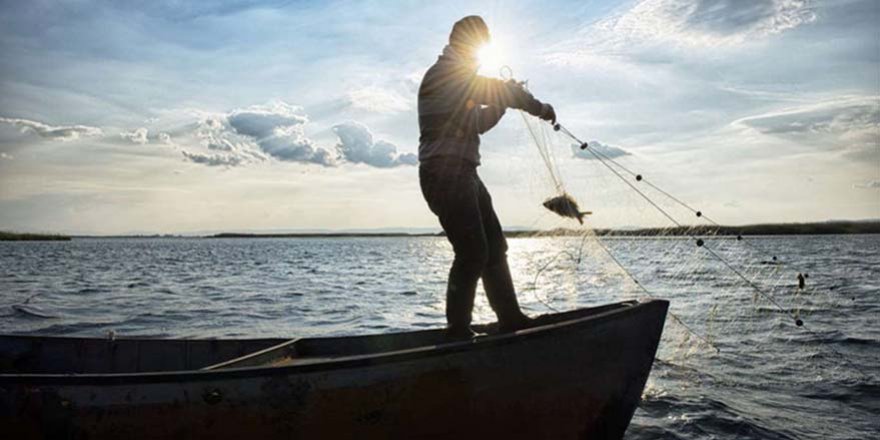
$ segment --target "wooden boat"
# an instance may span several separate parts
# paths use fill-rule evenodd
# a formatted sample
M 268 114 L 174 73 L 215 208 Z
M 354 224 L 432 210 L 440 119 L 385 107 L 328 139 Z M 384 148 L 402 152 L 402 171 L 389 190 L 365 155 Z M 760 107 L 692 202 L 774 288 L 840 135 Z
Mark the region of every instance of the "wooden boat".
M 642 302 L 626 302 L 541 316 L 531 328 L 499 335 L 492 324 L 478 328 L 489 335 L 466 341 L 446 341 L 441 330 L 335 338 L 231 340 L 102 339 L 28 336 L 0 336 L 0 434 L 9 439 L 51 438 L 84 439 L 209 438 L 318 438 L 322 439 L 455 438 L 532 439 L 621 438 L 637 406 L 651 368 L 669 304 L 661 299 Z

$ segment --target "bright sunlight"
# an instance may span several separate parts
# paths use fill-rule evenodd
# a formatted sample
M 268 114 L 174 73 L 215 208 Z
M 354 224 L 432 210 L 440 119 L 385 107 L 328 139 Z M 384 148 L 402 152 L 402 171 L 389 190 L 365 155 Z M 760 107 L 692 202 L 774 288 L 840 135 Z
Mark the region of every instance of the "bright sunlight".
M 505 48 L 499 44 L 498 40 L 494 39 L 481 47 L 478 53 L 478 59 L 480 66 L 478 71 L 480 75 L 494 77 L 501 77 L 501 68 L 509 62 Z

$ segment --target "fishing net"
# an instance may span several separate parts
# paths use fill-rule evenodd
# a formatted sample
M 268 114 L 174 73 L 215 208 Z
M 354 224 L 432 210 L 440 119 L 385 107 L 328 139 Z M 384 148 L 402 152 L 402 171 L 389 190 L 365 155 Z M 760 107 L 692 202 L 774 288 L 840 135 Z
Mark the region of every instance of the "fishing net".
M 812 314 L 832 315 L 850 307 L 848 298 L 828 290 L 829 280 L 810 279 L 812 268 L 800 268 L 777 253 L 778 240 L 743 237 L 676 196 L 640 172 L 651 169 L 651 159 L 632 154 L 615 155 L 597 145 L 582 141 L 561 125 L 554 126 L 522 113 L 522 142 L 537 154 L 535 170 L 526 177 L 528 195 L 523 198 L 535 206 L 535 216 L 526 233 L 515 234 L 523 241 L 511 247 L 511 261 L 524 307 L 532 314 L 631 299 L 662 298 L 671 302 L 658 360 L 678 365 L 677 371 L 701 371 L 687 368 L 691 363 L 718 362 L 747 365 L 795 362 L 824 378 L 866 376 L 848 355 L 820 341 L 836 332 L 828 315 L 813 323 Z M 593 219 L 615 228 L 594 228 Z M 787 346 L 784 352 L 767 347 Z

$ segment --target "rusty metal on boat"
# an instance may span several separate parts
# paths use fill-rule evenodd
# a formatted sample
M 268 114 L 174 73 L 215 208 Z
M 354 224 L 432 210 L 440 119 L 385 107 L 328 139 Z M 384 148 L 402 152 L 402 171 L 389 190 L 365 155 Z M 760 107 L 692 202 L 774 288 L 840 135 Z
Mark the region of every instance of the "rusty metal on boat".
M 385 439 L 390 438 L 531 438 L 573 439 L 622 437 L 638 404 L 658 346 L 668 306 L 665 300 L 627 302 L 540 316 L 532 327 L 513 333 L 498 334 L 494 324 L 477 327 L 488 335 L 465 341 L 446 341 L 441 329 L 392 334 L 329 338 L 220 340 L 107 339 L 28 336 L 0 336 L 0 430 L 5 438 L 125 439 L 168 438 L 327 438 Z

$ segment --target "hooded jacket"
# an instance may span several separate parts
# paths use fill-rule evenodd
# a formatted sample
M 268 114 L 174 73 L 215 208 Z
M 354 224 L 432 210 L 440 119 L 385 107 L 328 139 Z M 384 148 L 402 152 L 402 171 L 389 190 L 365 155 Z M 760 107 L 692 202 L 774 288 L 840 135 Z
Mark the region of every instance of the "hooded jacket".
M 479 148 L 480 142 L 479 135 L 494 127 L 508 108 L 520 109 L 537 116 L 546 111 L 545 105 L 536 99 L 518 83 L 485 77 L 477 74 L 478 65 L 474 59 L 459 52 L 455 47 L 447 45 L 435 64 L 426 73 L 420 85 L 418 96 L 418 110 L 420 131 L 419 162 L 442 157 L 455 157 L 479 166 L 480 160 Z

